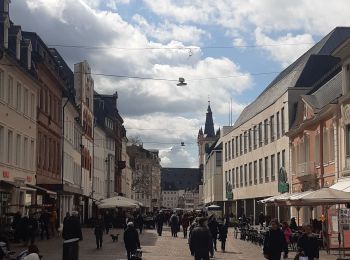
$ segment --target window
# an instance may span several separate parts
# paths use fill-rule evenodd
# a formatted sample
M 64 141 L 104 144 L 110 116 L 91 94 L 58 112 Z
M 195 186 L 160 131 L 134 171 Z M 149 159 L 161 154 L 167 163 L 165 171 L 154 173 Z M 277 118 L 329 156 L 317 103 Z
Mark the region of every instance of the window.
M 0 70 L 0 99 L 3 100 L 5 99 L 5 93 L 4 78 L 4 71 L 2 70 Z
M 249 163 L 248 171 L 249 177 L 249 185 L 251 186 L 253 181 L 252 176 L 252 163 Z
M 244 154 L 243 153 L 243 147 L 242 138 L 242 134 L 240 134 L 239 142 L 240 144 L 239 143 L 240 149 L 240 155 Z
M 228 182 L 232 183 L 231 182 L 231 170 L 229 170 L 228 173 Z
M 282 150 L 282 167 L 286 168 L 285 167 L 285 150 Z
M 234 190 L 235 186 L 235 170 L 233 167 L 232 172 L 232 187 Z
M 232 159 L 235 158 L 235 151 L 234 138 L 232 140 Z
M 231 160 L 231 141 L 229 141 L 228 144 L 228 160 Z
M 35 100 L 35 96 L 32 92 L 31 94 L 31 115 L 30 115 L 32 119 L 35 119 L 35 106 L 36 108 Z
M 31 140 L 30 153 L 29 152 L 30 160 L 30 169 L 33 170 L 35 169 L 35 144 L 34 140 Z
M 257 182 L 257 161 L 254 161 L 253 171 L 254 179 L 254 183 L 256 186 Z
M 239 153 L 238 148 L 239 150 L 238 141 L 239 141 L 238 138 L 237 136 L 235 140 L 236 142 L 235 146 L 236 144 L 236 157 L 238 157 Z
M 268 161 L 268 157 L 265 157 L 265 163 L 264 161 L 265 165 L 265 182 L 268 182 L 269 180 L 269 170 L 268 166 L 269 162 Z
M 240 187 L 239 186 L 239 169 L 240 168 L 236 167 L 236 188 Z
M 261 159 L 259 159 L 259 183 L 263 183 L 263 160 Z
M 329 130 L 329 160 L 330 162 L 334 162 L 335 158 L 335 152 L 334 135 L 334 129 L 333 125 L 332 125 Z
M 24 107 L 23 111 L 25 115 L 29 115 L 28 112 L 28 89 L 24 88 L 24 100 L 23 105 L 24 103 Z
M 24 137 L 23 152 L 23 167 L 26 169 L 30 168 L 28 166 L 28 138 L 26 137 Z
M 243 139 L 244 143 L 244 153 L 247 153 L 247 133 L 245 130 L 243 138 L 244 140 Z
M 285 115 L 284 111 L 284 107 L 282 107 L 281 112 L 281 121 L 282 135 L 286 134 L 285 133 L 285 117 L 284 113 Z
M 0 162 L 3 162 L 4 160 L 5 150 L 4 152 L 5 144 L 4 128 L 4 127 L 0 125 Z
M 280 137 L 280 112 L 277 112 L 276 115 L 276 125 L 277 139 L 281 138 Z
M 274 116 L 271 116 L 270 119 L 270 136 L 271 142 L 273 142 L 275 138 L 275 125 Z
M 250 128 L 248 131 L 248 143 L 249 151 L 252 151 L 252 142 L 251 137 L 252 139 L 251 130 Z
M 328 164 L 329 160 L 329 143 L 328 134 L 328 130 L 325 126 L 323 129 L 323 162 L 324 164 Z
M 13 161 L 13 132 L 10 130 L 8 130 L 8 138 L 7 142 L 8 140 L 7 149 L 7 161 L 10 165 Z
M 217 152 L 216 157 L 216 165 L 217 167 L 221 167 L 222 165 L 222 152 L 220 151 L 221 152 Z
M 273 155 L 275 154 L 271 155 L 271 163 L 270 167 L 271 171 L 271 181 L 275 181 L 276 177 L 275 166 L 275 155 Z
M 268 144 L 268 119 L 265 119 L 264 122 L 264 143 L 267 144 Z
M 259 123 L 258 128 L 258 135 L 259 143 L 259 147 L 261 147 L 263 142 L 262 139 L 262 123 Z
M 228 157 L 227 143 L 225 143 L 225 161 L 227 161 Z
M 18 166 L 20 166 L 20 161 L 21 145 L 21 136 L 18 134 L 17 133 L 16 140 L 16 145 L 15 160 L 15 164 Z
M 17 82 L 17 93 L 16 104 L 16 108 L 18 112 L 22 112 L 22 87 L 20 82 Z
M 243 166 L 240 166 L 240 187 L 243 187 Z
M 346 125 L 345 130 L 345 134 L 346 150 L 346 156 L 349 157 L 350 157 L 350 125 Z
M 255 125 L 253 128 L 253 145 L 255 150 L 257 147 L 257 133 L 256 135 L 257 131 L 257 127 Z
M 248 177 L 247 164 L 245 164 L 244 167 L 244 185 L 247 186 L 248 184 Z
M 10 106 L 14 106 L 14 95 L 13 80 L 12 76 L 9 75 L 8 78 L 8 103 Z
M 319 166 L 320 164 L 320 134 L 321 133 L 317 132 L 315 138 L 315 162 L 316 166 Z

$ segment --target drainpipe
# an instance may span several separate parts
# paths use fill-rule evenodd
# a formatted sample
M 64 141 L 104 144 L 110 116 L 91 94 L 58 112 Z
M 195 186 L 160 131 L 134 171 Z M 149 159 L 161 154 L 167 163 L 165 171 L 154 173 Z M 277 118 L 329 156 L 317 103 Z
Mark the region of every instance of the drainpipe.
M 320 152 L 320 166 L 321 174 L 320 172 L 321 188 L 325 187 L 324 186 L 324 168 L 323 151 L 324 147 L 323 142 L 324 142 L 323 137 L 323 131 L 324 123 L 322 120 L 320 123 Z

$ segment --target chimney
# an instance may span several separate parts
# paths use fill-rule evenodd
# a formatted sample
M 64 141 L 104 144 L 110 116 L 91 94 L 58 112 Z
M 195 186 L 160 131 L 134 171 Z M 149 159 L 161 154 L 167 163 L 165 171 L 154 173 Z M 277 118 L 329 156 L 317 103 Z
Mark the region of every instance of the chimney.
M 21 63 L 25 65 L 25 67 L 29 70 L 31 70 L 31 63 L 32 57 L 31 59 L 32 49 L 32 45 L 30 40 L 28 39 L 23 39 L 21 43 L 21 51 L 22 55 L 20 57 Z

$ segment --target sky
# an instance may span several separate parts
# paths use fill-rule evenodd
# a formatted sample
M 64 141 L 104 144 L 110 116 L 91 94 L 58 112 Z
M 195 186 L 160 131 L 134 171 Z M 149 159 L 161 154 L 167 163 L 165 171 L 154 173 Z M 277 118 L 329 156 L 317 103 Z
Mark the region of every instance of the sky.
M 23 31 L 34 31 L 51 47 L 55 47 L 65 59 L 72 69 L 74 64 L 83 60 L 87 60 L 94 74 L 102 74 L 106 76 L 94 75 L 95 90 L 104 94 L 118 93 L 118 109 L 123 118 L 128 137 L 140 137 L 147 149 L 159 149 L 162 167 L 198 167 L 198 152 L 196 140 L 199 128 L 204 125 L 207 106 L 210 99 L 216 129 L 229 124 L 230 99 L 232 99 L 232 116 L 234 121 L 246 105 L 253 101 L 277 75 L 281 71 L 337 26 L 350 26 L 348 15 L 350 8 L 350 1 L 346 0 L 331 1 L 319 0 L 167 0 L 13 0 L 10 6 L 10 18 L 17 25 L 21 25 Z M 179 77 L 184 77 L 187 86 L 176 86 Z

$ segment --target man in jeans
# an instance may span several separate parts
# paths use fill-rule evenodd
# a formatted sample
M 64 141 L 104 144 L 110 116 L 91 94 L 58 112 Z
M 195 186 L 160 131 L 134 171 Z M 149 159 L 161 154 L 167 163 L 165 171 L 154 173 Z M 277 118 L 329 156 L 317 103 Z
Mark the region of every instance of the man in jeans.
M 213 242 L 212 238 L 211 233 L 207 226 L 207 222 L 206 218 L 200 218 L 198 221 L 199 226 L 195 227 L 191 233 L 190 240 L 189 244 L 191 253 L 195 260 L 209 260 L 209 253 L 212 258 L 214 253 L 213 248 Z

